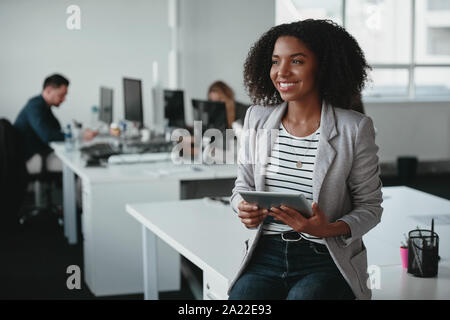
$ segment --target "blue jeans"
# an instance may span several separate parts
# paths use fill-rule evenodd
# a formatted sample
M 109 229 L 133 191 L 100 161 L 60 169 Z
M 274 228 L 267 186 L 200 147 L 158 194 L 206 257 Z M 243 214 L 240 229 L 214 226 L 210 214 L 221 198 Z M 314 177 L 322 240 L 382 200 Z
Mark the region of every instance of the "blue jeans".
M 262 300 L 266 299 L 279 300 L 283 299 L 294 300 L 301 300 L 324 299 L 330 300 L 355 299 L 353 292 L 341 274 L 325 246 L 302 239 L 296 242 L 285 242 L 280 235 L 262 235 L 249 264 L 230 292 L 229 300 Z

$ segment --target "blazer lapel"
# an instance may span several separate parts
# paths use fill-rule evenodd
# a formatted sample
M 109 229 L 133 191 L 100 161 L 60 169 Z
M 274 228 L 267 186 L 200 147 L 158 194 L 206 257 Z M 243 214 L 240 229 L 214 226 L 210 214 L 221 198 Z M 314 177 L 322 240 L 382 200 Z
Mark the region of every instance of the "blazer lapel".
M 287 102 L 283 102 L 283 103 L 276 107 L 274 111 L 270 115 L 267 120 L 263 125 L 262 130 L 259 128 L 256 137 L 256 156 L 257 160 L 255 166 L 256 175 L 255 184 L 255 189 L 258 191 L 265 191 L 265 177 L 266 169 L 273 145 L 276 140 L 278 136 L 279 131 L 279 127 L 283 116 L 286 110 Z
M 321 187 L 328 171 L 336 155 L 336 151 L 330 143 L 330 140 L 334 138 L 337 134 L 334 111 L 332 107 L 325 104 L 322 105 L 321 124 L 321 135 L 316 158 L 317 160 L 314 170 L 313 179 L 313 201 L 318 203 Z

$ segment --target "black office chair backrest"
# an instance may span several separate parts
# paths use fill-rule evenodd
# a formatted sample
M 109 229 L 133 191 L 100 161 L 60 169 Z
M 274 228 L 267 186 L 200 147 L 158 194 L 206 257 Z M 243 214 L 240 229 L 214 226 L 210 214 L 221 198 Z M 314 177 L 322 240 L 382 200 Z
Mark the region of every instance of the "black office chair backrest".
M 0 209 L 0 227 L 7 227 L 9 223 L 15 223 L 20 206 L 23 199 L 27 181 L 27 173 L 22 151 L 22 144 L 20 136 L 8 119 L 0 119 Z
M 236 101 L 235 103 L 236 107 L 235 117 L 235 121 L 237 121 L 243 124 L 244 120 L 247 110 L 250 106 L 251 105 L 241 103 Z
M 351 102 L 351 106 L 350 109 L 361 113 L 364 114 L 365 114 L 365 110 L 364 105 L 362 100 L 362 96 L 359 92 L 359 94 L 354 95 Z
M 3 187 L 3 182 L 10 176 L 9 167 L 14 163 L 16 156 L 17 149 L 16 142 L 16 133 L 14 128 L 10 122 L 6 119 L 0 119 L 0 181 Z

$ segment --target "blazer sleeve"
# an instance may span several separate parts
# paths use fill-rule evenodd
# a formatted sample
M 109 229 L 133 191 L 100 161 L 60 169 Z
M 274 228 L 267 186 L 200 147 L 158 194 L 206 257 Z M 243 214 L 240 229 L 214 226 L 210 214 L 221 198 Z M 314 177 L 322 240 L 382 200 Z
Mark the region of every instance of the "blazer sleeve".
M 253 151 L 249 148 L 251 148 L 252 131 L 255 131 L 250 129 L 250 115 L 253 107 L 250 107 L 247 111 L 245 116 L 243 128 L 240 139 L 240 147 L 237 160 L 238 166 L 237 178 L 235 182 L 235 186 L 232 191 L 231 202 L 231 206 L 234 211 L 238 214 L 238 205 L 243 199 L 238 192 L 241 191 L 251 191 L 255 190 L 254 175 L 254 161 L 252 161 L 252 157 Z
M 380 222 L 383 209 L 381 206 L 382 200 L 382 184 L 379 176 L 380 174 L 377 152 L 379 148 L 375 143 L 375 136 L 373 122 L 369 117 L 365 117 L 359 122 L 357 135 L 355 141 L 355 150 L 352 168 L 349 175 L 347 182 L 352 198 L 353 209 L 349 213 L 337 220 L 347 222 L 351 230 L 350 237 L 340 236 L 336 237 L 343 247 L 347 246 L 357 239 L 359 239 Z

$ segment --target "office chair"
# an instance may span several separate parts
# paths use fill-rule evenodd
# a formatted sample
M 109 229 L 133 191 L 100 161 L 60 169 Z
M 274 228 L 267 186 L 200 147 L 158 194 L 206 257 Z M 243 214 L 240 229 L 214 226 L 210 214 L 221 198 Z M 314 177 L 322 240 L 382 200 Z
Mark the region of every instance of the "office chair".
M 401 184 L 404 185 L 409 185 L 413 184 L 416 180 L 417 177 L 418 159 L 417 157 L 409 156 L 399 156 L 401 157 L 397 157 L 397 174 Z
M 61 181 L 61 172 L 52 170 L 49 167 L 49 156 L 53 153 L 49 150 L 39 154 L 30 160 L 34 160 L 34 164 L 29 162 L 27 163 L 28 175 L 28 181 L 34 184 L 35 201 L 33 206 L 24 208 L 22 209 L 19 220 L 20 225 L 30 225 L 40 220 L 49 220 L 57 219 L 59 225 L 63 225 L 62 213 L 62 209 L 54 204 L 52 196 L 53 192 L 53 186 L 59 181 Z M 42 195 L 41 193 L 43 185 L 45 188 L 45 205 L 41 204 Z
M 250 106 L 251 105 L 241 103 L 236 101 L 235 102 L 236 109 L 235 114 L 235 122 L 237 122 L 242 125 L 243 125 L 245 116 L 247 111 Z
M 362 100 L 362 96 L 360 92 L 352 97 L 351 105 L 350 109 L 361 113 L 364 114 L 365 114 L 365 109 L 364 104 Z
M 24 161 L 23 160 L 22 145 L 20 135 L 8 119 L 0 119 L 0 208 L 0 235 L 11 233 L 17 230 L 19 226 L 18 221 L 18 213 L 24 198 L 27 181 L 27 175 Z

